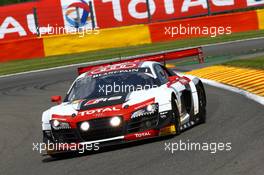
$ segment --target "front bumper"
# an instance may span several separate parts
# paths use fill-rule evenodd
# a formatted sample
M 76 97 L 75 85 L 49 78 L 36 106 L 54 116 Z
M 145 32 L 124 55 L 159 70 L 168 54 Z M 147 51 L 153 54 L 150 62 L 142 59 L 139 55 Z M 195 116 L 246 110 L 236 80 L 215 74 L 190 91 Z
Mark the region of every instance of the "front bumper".
M 163 136 L 172 135 L 176 134 L 175 126 L 171 124 L 171 125 L 165 127 L 158 130 L 154 129 L 152 129 L 140 132 L 128 134 L 126 135 L 109 138 L 98 140 L 89 141 L 76 143 L 54 143 L 57 145 L 51 147 L 55 149 L 50 149 L 50 146 L 46 146 L 46 152 L 48 155 L 66 152 L 76 152 L 83 153 L 87 151 L 97 151 L 104 147 L 123 144 L 132 142 L 137 141 L 154 138 Z M 88 144 L 89 149 L 86 150 L 87 146 Z
M 70 145 L 74 144 L 81 145 L 98 144 L 102 147 L 121 144 L 133 141 L 151 138 L 162 136 L 166 135 L 175 134 L 175 128 L 170 117 L 170 111 L 165 114 L 163 112 L 162 117 L 159 113 L 151 116 L 147 116 L 134 119 L 127 122 L 123 121 L 122 126 L 115 128 L 109 126 L 109 118 L 104 118 L 92 120 L 88 122 L 95 127 L 87 132 L 82 132 L 79 128 L 55 130 L 53 129 L 50 131 L 44 131 L 44 142 L 56 143 L 61 143 Z M 65 151 L 69 151 L 66 149 L 59 149 L 59 151 L 57 146 L 56 149 L 48 151 L 48 154 Z

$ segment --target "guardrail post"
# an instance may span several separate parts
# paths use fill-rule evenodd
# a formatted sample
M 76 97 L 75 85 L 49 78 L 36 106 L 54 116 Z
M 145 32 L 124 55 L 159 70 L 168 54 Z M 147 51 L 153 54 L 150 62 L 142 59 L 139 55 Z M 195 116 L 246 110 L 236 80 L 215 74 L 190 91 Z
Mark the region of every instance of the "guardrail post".
M 207 1 L 208 15 L 210 16 L 211 15 L 211 11 L 210 0 L 205 0 Z
M 37 14 L 37 10 L 34 6 L 33 10 L 34 20 L 36 31 L 37 36 L 40 36 L 40 32 L 38 18 Z
M 148 17 L 148 21 L 151 22 L 151 18 L 150 5 L 149 0 L 146 0 L 146 4 Z
M 199 53 L 198 56 L 199 63 L 204 63 L 205 61 L 203 53 L 202 47 L 199 47 L 198 50 Z
M 95 23 L 95 17 L 93 8 L 93 4 L 90 0 L 89 2 L 89 5 L 91 17 L 92 27 L 92 29 L 95 29 L 96 28 Z
M 81 22 L 80 15 L 79 7 L 76 7 L 77 19 L 75 21 L 75 28 L 79 29 L 77 28 L 81 27 L 79 26 Z

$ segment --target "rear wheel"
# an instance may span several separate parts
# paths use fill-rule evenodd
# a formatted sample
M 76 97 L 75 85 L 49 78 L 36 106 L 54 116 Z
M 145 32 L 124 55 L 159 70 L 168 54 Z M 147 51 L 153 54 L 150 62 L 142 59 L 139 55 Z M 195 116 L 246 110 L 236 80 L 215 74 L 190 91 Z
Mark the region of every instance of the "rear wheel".
M 181 129 L 179 128 L 181 128 L 181 124 L 179 112 L 176 104 L 176 98 L 174 97 L 173 96 L 171 101 L 172 105 L 172 116 L 173 122 L 175 126 L 176 135 L 179 135 L 181 133 Z

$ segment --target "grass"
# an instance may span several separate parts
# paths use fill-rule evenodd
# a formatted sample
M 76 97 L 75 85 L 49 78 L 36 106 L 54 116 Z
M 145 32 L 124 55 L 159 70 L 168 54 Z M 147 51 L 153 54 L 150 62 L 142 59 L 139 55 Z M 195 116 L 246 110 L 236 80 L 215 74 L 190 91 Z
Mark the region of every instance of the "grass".
M 209 44 L 223 42 L 232 41 L 242 39 L 252 38 L 259 37 L 263 36 L 264 31 L 254 31 L 252 32 L 240 33 L 229 35 L 221 36 L 213 38 L 207 37 L 209 38 L 199 38 L 175 41 L 143 45 L 130 47 L 109 49 L 97 51 L 67 55 L 59 56 L 55 56 L 43 58 L 36 59 L 26 60 L 13 61 L 4 63 L 0 63 L 0 75 L 4 75 L 9 74 L 21 72 L 41 69 L 72 64 L 81 63 L 92 61 L 105 59 L 116 58 L 122 56 L 122 57 L 153 52 L 156 52 L 165 50 L 181 48 L 195 46 L 199 46 L 205 44 Z
M 239 67 L 248 68 L 259 69 L 264 70 L 264 56 L 260 57 L 259 57 L 248 59 L 235 60 L 224 63 L 221 65 L 230 66 Z
M 0 3 L 0 7 L 2 5 L 6 5 L 10 4 L 19 3 L 31 1 L 34 1 L 32 0 L 1 0 Z

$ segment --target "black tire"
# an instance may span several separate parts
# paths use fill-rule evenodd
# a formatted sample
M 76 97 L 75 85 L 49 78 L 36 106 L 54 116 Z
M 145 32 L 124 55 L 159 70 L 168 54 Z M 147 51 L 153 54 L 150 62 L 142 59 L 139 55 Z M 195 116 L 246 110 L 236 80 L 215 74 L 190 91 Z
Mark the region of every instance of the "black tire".
M 199 103 L 199 113 L 194 117 L 198 120 L 198 124 L 206 123 L 206 96 L 204 88 L 202 82 L 199 82 L 196 86 L 198 95 Z
M 72 154 L 73 153 L 66 152 L 64 153 L 58 153 L 48 154 L 49 156 L 55 159 L 62 159 L 70 157 Z
M 179 112 L 176 104 L 176 98 L 174 97 L 173 96 L 171 100 L 172 106 L 172 116 L 173 122 L 175 125 L 175 131 L 176 131 L 175 135 L 180 135 L 181 131 L 181 125 Z
M 54 153 L 51 153 L 47 152 L 48 155 L 53 158 L 60 159 L 65 158 L 69 156 L 69 152 Z M 46 144 L 48 144 L 49 139 L 48 139 L 46 135 L 44 133 L 43 138 L 43 142 Z M 51 141 L 50 143 L 52 143 Z

